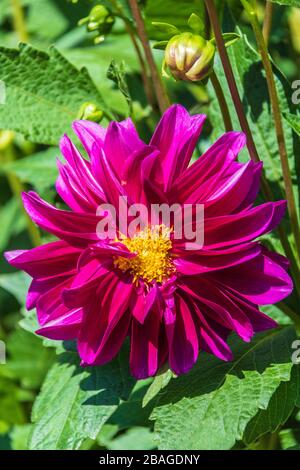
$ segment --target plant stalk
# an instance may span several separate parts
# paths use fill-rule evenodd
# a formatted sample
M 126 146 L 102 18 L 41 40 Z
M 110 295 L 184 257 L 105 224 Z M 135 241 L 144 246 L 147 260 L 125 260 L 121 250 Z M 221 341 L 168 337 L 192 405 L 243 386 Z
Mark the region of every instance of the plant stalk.
M 256 162 L 258 162 L 259 158 L 249 125 L 246 117 L 235 80 L 233 72 L 228 56 L 218 19 L 217 11 L 215 5 L 214 0 L 205 0 L 206 6 L 215 37 L 217 46 L 222 63 L 229 88 L 236 110 L 241 127 L 247 138 L 247 145 L 251 159 Z
M 160 76 L 156 66 L 150 45 L 148 39 L 143 19 L 136 0 L 129 0 L 129 4 L 132 12 L 133 17 L 136 23 L 137 32 L 144 50 L 145 56 L 147 60 L 153 82 L 154 89 L 156 94 L 157 100 L 161 113 L 163 113 L 168 107 L 170 103 L 167 94 Z
M 28 42 L 29 38 L 27 31 L 26 26 L 24 15 L 24 12 L 20 0 L 11 0 L 12 12 L 12 14 L 14 29 L 16 32 L 20 41 L 23 42 Z
M 214 0 L 205 0 L 207 9 L 216 40 L 216 44 L 219 52 L 226 78 L 240 123 L 242 129 L 245 133 L 247 137 L 247 145 L 251 159 L 256 162 L 260 161 L 246 116 L 243 107 L 239 94 L 230 62 L 228 56 L 222 35 L 222 32 L 219 24 L 217 12 L 215 7 Z M 281 243 L 286 255 L 289 259 L 291 263 L 291 270 L 297 292 L 300 298 L 300 272 L 299 267 L 288 238 L 283 228 L 279 225 L 278 232 Z M 264 195 L 267 200 L 273 200 L 273 194 L 270 185 L 264 176 L 262 176 L 262 190 Z
M 153 94 L 153 90 L 151 82 L 149 78 L 148 72 L 143 55 L 141 51 L 140 46 L 135 36 L 135 32 L 130 22 L 124 13 L 122 8 L 116 0 L 112 0 L 112 3 L 116 11 L 120 17 L 123 21 L 127 32 L 128 33 L 136 53 L 141 69 L 141 74 L 147 100 L 153 108 L 155 104 L 155 100 Z
M 263 27 L 263 34 L 266 45 L 268 45 L 272 27 L 273 13 L 274 9 L 274 5 L 270 0 L 266 0 L 266 4 L 264 20 Z
M 298 256 L 300 259 L 300 230 L 292 181 L 288 158 L 280 106 L 271 62 L 268 51 L 255 9 L 252 4 L 247 1 L 249 0 L 241 0 L 242 3 L 247 13 L 254 32 L 266 75 L 266 79 L 270 98 L 274 121 L 281 163 L 284 185 L 291 225 Z
M 223 119 L 226 132 L 232 131 L 233 130 L 231 118 L 228 107 L 222 88 L 218 79 L 214 71 L 213 71 L 210 76 L 211 81 L 214 88 L 215 93 L 217 97 L 221 111 Z

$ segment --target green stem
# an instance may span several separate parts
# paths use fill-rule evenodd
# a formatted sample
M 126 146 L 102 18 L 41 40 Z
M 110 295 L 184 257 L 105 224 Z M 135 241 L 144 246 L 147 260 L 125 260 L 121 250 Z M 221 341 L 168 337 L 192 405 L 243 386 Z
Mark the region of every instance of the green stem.
M 214 71 L 213 71 L 210 76 L 211 81 L 214 88 L 215 93 L 217 97 L 221 111 L 223 119 L 226 132 L 232 131 L 233 130 L 232 123 L 228 107 L 222 88 L 218 79 Z
M 154 99 L 152 86 L 151 82 L 149 78 L 148 72 L 140 46 L 135 36 L 136 33 L 130 22 L 124 13 L 121 5 L 115 0 L 111 0 L 114 7 L 117 13 L 123 21 L 126 29 L 128 33 L 137 56 L 141 69 L 141 74 L 145 91 L 146 97 L 149 104 L 154 107 L 155 103 L 155 99 Z
M 214 32 L 216 43 L 222 63 L 227 82 L 235 107 L 240 124 L 242 129 L 246 135 L 247 139 L 247 144 L 250 156 L 253 161 L 258 162 L 259 158 L 252 134 L 246 117 L 235 80 L 233 72 L 228 56 L 219 22 L 214 0 L 205 0 L 206 5 L 211 24 Z
M 285 191 L 292 230 L 299 258 L 300 258 L 300 229 L 298 219 L 290 169 L 288 160 L 288 156 L 285 139 L 282 119 L 279 101 L 271 62 L 268 51 L 258 19 L 255 8 L 255 4 L 247 1 L 249 0 L 241 0 L 242 3 L 247 13 L 254 32 L 264 68 L 265 69 L 267 85 L 270 98 L 274 121 L 279 151 Z
M 24 15 L 24 13 L 20 0 L 11 0 L 12 12 L 13 21 L 14 27 L 15 30 L 18 35 L 20 41 L 24 42 L 28 42 L 29 38 L 27 31 L 26 26 Z
M 284 303 L 283 302 L 279 302 L 277 305 L 280 310 L 292 320 L 297 328 L 298 331 L 300 331 L 300 315 L 295 312 L 288 306 Z
M 273 14 L 274 8 L 274 4 L 269 0 L 267 0 L 266 3 L 265 13 L 263 27 L 263 34 L 266 45 L 268 45 L 272 27 Z
M 148 39 L 143 19 L 136 0 L 129 0 L 129 4 L 132 12 L 133 17 L 136 23 L 137 32 L 144 50 L 145 56 L 147 60 L 149 67 L 154 88 L 156 94 L 157 100 L 161 113 L 163 113 L 168 107 L 170 103 L 167 94 L 160 76 L 157 69 L 152 52 Z
M 228 56 L 223 38 L 221 29 L 219 24 L 217 12 L 215 7 L 214 0 L 205 0 L 207 9 L 216 40 L 216 44 L 218 49 L 227 81 L 233 101 L 239 120 L 242 129 L 245 133 L 247 137 L 247 145 L 251 159 L 256 162 L 260 161 L 252 135 L 243 107 L 239 94 L 232 68 Z M 279 225 L 278 230 L 280 240 L 286 255 L 289 259 L 291 263 L 291 270 L 293 277 L 295 286 L 300 298 L 300 270 L 292 249 L 288 238 L 283 228 Z M 262 192 L 267 200 L 273 200 L 273 194 L 270 186 L 263 174 L 262 179 Z
M 289 240 L 285 231 L 283 227 L 280 225 L 277 229 L 280 238 L 281 244 L 283 248 L 286 255 L 290 262 L 290 268 L 293 278 L 295 287 L 299 297 L 300 299 L 300 274 L 299 265 L 290 244 Z
M 127 30 L 137 54 L 138 59 L 140 63 L 141 69 L 141 73 L 145 91 L 146 97 L 149 104 L 153 107 L 154 107 L 155 100 L 153 95 L 153 91 L 151 82 L 149 78 L 147 69 L 138 43 L 135 37 L 135 34 L 128 22 L 126 21 L 125 23 Z

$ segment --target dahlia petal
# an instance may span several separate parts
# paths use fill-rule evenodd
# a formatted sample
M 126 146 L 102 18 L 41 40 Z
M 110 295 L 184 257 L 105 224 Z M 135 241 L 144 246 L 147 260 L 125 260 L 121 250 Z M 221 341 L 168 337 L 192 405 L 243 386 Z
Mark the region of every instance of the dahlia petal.
M 220 270 L 246 263 L 257 256 L 261 253 L 261 249 L 259 245 L 254 243 L 241 245 L 230 250 L 220 250 L 210 251 L 206 250 L 192 251 L 186 251 L 184 254 L 184 258 L 180 257 L 174 260 L 174 264 L 178 272 L 187 275 L 192 275 Z
M 33 279 L 30 285 L 26 299 L 26 310 L 30 310 L 36 307 L 37 303 L 41 296 L 47 293 L 47 292 L 68 279 L 69 279 L 75 274 L 75 270 L 74 272 L 58 274 L 54 276 L 46 278 Z
M 73 210 L 79 212 L 91 212 L 95 213 L 96 208 L 97 204 L 88 200 L 85 195 L 82 191 L 82 186 L 83 185 L 79 186 L 72 174 L 69 167 L 68 168 L 59 161 L 57 161 L 58 171 L 59 169 L 59 175 L 57 179 L 55 184 L 57 192 L 65 203 Z
M 141 150 L 146 145 L 139 137 L 132 120 L 129 118 L 119 123 L 112 121 L 109 125 L 105 137 L 103 149 L 110 165 L 118 176 L 127 158 L 136 150 Z
M 108 266 L 107 263 L 100 263 L 98 259 L 93 259 L 86 264 L 85 266 L 80 268 L 79 272 L 74 277 L 71 285 L 63 290 L 61 295 L 65 306 L 72 308 L 84 307 L 84 305 L 88 304 L 94 293 L 101 279 L 109 273 L 111 269 L 111 262 Z
M 226 296 L 232 300 L 234 304 L 238 306 L 240 310 L 242 310 L 248 318 L 250 322 L 255 333 L 264 331 L 278 327 L 278 323 L 274 320 L 260 311 L 258 309 L 256 305 L 244 299 L 239 295 L 230 291 L 226 291 Z
M 202 278 L 200 283 L 197 279 L 194 278 L 183 281 L 181 288 L 195 299 L 197 299 L 197 304 L 200 310 L 207 321 L 213 320 L 229 330 L 233 330 L 245 341 L 249 342 L 254 333 L 251 322 L 239 307 L 223 292 L 212 284 Z
M 207 321 L 201 311 L 196 307 L 196 312 L 199 319 L 200 328 L 199 333 L 199 347 L 205 351 L 214 355 L 224 361 L 229 361 L 233 359 L 232 352 L 226 342 L 226 337 L 230 330 L 217 325 L 213 320 Z M 210 326 L 211 323 L 213 327 Z
M 66 134 L 60 141 L 60 148 L 63 155 L 67 163 L 67 167 L 74 180 L 76 180 L 78 188 L 81 188 L 82 193 L 86 195 L 87 199 L 96 205 L 103 201 L 103 193 L 101 189 L 92 172 L 91 165 L 88 161 L 83 158 L 83 157 L 72 142 Z M 84 181 L 84 185 L 81 183 Z
M 253 240 L 262 235 L 272 230 L 278 225 L 284 214 L 286 209 L 286 201 L 279 201 L 266 203 L 238 214 L 234 214 L 226 216 L 217 217 L 205 220 L 204 228 L 205 232 L 204 237 L 204 246 L 210 249 L 215 248 L 224 248 L 222 247 Z
M 106 129 L 98 124 L 91 121 L 83 120 L 78 120 L 73 122 L 72 127 L 75 133 L 80 140 L 86 151 L 90 156 L 94 143 L 102 147 L 104 142 L 106 133 Z
M 190 370 L 197 360 L 199 348 L 198 343 L 198 336 L 196 330 L 194 321 L 188 305 L 183 298 L 176 294 L 176 319 L 174 323 L 170 324 L 166 324 L 166 331 L 169 344 L 169 360 L 170 368 L 177 374 L 181 374 L 186 373 Z
M 221 336 L 216 333 L 216 328 L 208 328 L 207 326 L 200 329 L 199 337 L 199 348 L 217 357 L 222 360 L 227 361 L 233 361 L 233 354 L 225 340 Z
M 72 244 L 83 246 L 87 245 L 89 241 L 98 241 L 96 230 L 100 218 L 89 214 L 76 213 L 58 209 L 42 200 L 37 194 L 33 192 L 23 193 L 22 196 L 24 206 L 27 212 L 35 223 L 45 230 Z
M 191 203 L 196 202 L 205 191 L 205 187 L 212 185 L 211 180 L 216 185 L 216 180 L 220 178 L 236 158 L 239 152 L 245 146 L 245 134 L 237 132 L 229 132 L 220 138 L 195 162 L 181 174 L 172 189 L 172 193 L 174 193 L 174 198 L 180 198 L 180 202 Z
M 118 352 L 127 334 L 130 320 L 129 307 L 134 284 L 124 282 L 112 272 L 111 275 L 106 276 L 97 291 L 97 299 L 84 308 L 84 317 L 78 340 L 78 350 L 83 364 L 90 365 L 101 365 L 112 359 Z
M 38 334 L 47 338 L 55 340 L 73 340 L 77 338 L 81 324 L 83 314 L 82 309 L 67 310 L 63 315 L 48 322 L 40 329 L 36 330 L 36 334 Z
M 94 146 L 92 151 L 94 155 L 98 153 L 98 171 L 99 169 L 98 178 L 100 183 L 106 197 L 107 202 L 113 205 L 116 210 L 118 209 L 119 205 L 119 200 L 121 196 L 127 197 L 127 193 L 121 183 L 118 179 L 106 155 L 102 150 L 95 146 Z
M 122 182 L 122 186 L 124 186 L 129 196 L 134 203 L 145 203 L 146 201 L 143 187 L 145 179 L 145 171 L 147 171 L 146 179 L 148 179 L 150 175 L 149 174 L 155 161 L 157 161 L 159 154 L 158 150 L 153 147 L 144 145 L 145 146 L 131 154 L 127 159 L 124 165 L 121 178 Z
M 161 326 L 160 313 L 154 309 L 150 313 L 145 320 L 143 325 L 134 318 L 132 319 L 131 336 L 130 365 L 131 373 L 138 379 L 146 378 L 153 375 L 157 372 L 158 366 L 159 335 Z
M 226 270 L 226 277 L 217 272 L 212 275 L 213 282 L 217 281 L 223 286 L 231 291 L 240 295 L 251 302 L 258 305 L 266 305 L 276 303 L 280 301 L 291 293 L 293 286 L 292 281 L 285 269 L 268 256 L 262 255 L 255 258 L 245 265 L 241 265 L 237 267 L 230 268 Z
M 150 144 L 158 148 L 161 152 L 162 166 L 164 170 L 165 190 L 168 190 L 174 181 L 188 165 L 198 139 L 206 117 L 205 115 L 200 115 L 190 116 L 183 106 L 177 104 L 172 106 L 165 112 L 156 129 L 151 140 Z
M 155 283 L 149 292 L 143 292 L 137 292 L 137 294 L 133 300 L 133 304 L 131 308 L 132 314 L 136 319 L 139 323 L 143 324 L 146 318 L 150 312 L 154 305 L 154 304 L 158 302 L 159 298 L 159 290 L 156 283 Z
M 39 298 L 36 304 L 37 317 L 40 325 L 42 326 L 50 320 L 58 318 L 66 313 L 68 309 L 63 303 L 61 295 L 64 288 L 69 287 L 72 281 L 72 277 L 63 277 L 57 280 L 56 284 L 53 286 L 49 285 L 49 289 L 44 292 Z M 47 283 L 47 281 L 44 282 Z
M 63 241 L 56 241 L 28 250 L 18 250 L 7 252 L 4 254 L 8 262 L 13 266 L 26 272 L 31 276 L 35 278 L 44 278 L 70 272 L 76 269 L 77 261 L 81 252 L 82 251 L 69 245 Z
M 254 202 L 258 195 L 260 187 L 260 183 L 262 172 L 263 166 L 263 162 L 259 162 L 255 164 L 253 168 L 252 183 L 247 195 L 246 196 L 239 206 L 235 209 L 235 212 L 237 212 L 250 208 Z
M 251 160 L 246 164 L 242 165 L 230 178 L 226 178 L 210 196 L 205 201 L 205 213 L 206 217 L 212 217 L 218 215 L 230 214 L 246 200 L 248 205 L 250 191 L 253 191 L 253 183 L 257 172 L 255 164 Z M 259 168 L 263 166 L 258 162 Z

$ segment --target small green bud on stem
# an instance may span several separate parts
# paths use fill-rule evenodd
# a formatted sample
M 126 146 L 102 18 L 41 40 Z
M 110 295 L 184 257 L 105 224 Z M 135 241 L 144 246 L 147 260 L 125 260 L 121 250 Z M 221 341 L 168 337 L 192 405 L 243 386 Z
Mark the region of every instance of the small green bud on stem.
M 97 31 L 98 35 L 95 42 L 100 42 L 104 39 L 104 35 L 110 32 L 115 21 L 114 17 L 112 14 L 111 10 L 102 5 L 98 5 L 93 7 L 88 16 L 80 20 L 78 24 L 80 25 L 87 24 L 87 31 L 92 32 Z
M 97 107 L 94 103 L 90 102 L 85 102 L 87 103 L 83 103 L 79 110 L 77 117 L 77 119 L 87 120 L 99 123 L 102 119 L 104 115 L 103 111 Z

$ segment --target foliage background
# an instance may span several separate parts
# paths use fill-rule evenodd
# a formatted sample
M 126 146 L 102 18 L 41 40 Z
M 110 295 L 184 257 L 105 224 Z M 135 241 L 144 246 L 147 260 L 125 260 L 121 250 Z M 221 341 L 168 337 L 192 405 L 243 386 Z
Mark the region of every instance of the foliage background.
M 257 336 L 250 347 L 231 337 L 235 356 L 235 363 L 225 364 L 214 358 L 202 353 L 199 362 L 187 376 L 174 379 L 168 371 L 156 378 L 136 383 L 127 371 L 128 353 L 126 347 L 114 362 L 104 367 L 80 369 L 73 345 L 43 340 L 35 335 L 35 313 L 25 311 L 24 303 L 29 280 L 24 273 L 13 272 L 1 256 L 0 263 L 0 337 L 7 345 L 7 363 L 0 366 L 0 449 L 165 449 L 296 448 L 300 446 L 300 370 L 291 364 L 291 346 L 296 334 L 291 321 L 277 305 L 265 310 L 280 322 L 281 329 Z M 77 116 L 81 105 L 89 100 L 105 111 L 106 116 L 121 119 L 131 114 L 143 139 L 148 139 L 160 115 L 148 105 L 143 87 L 138 61 L 123 22 L 118 18 L 112 31 L 101 45 L 94 45 L 93 35 L 77 24 L 97 2 L 84 0 L 74 3 L 63 0 L 21 0 L 25 16 L 26 35 L 31 46 L 23 45 L 16 49 L 21 38 L 14 14 L 14 0 L 0 0 L 0 79 L 8 83 L 10 88 L 6 106 L 0 106 L 0 241 L 1 251 L 31 247 L 36 235 L 35 229 L 29 225 L 20 203 L 19 193 L 23 189 L 33 188 L 45 198 L 59 205 L 54 188 L 59 139 L 65 131 L 71 134 L 70 124 Z M 265 164 L 267 175 L 277 193 L 277 183 L 283 184 L 270 105 L 259 57 L 253 47 L 253 35 L 238 0 L 219 0 L 218 4 L 223 13 L 223 31 L 231 31 L 238 26 L 241 39 L 228 50 L 239 89 L 260 156 Z M 299 127 L 298 109 L 291 102 L 292 89 L 290 83 L 300 77 L 300 9 L 298 0 L 276 2 L 270 41 L 270 50 L 277 67 L 277 86 L 283 113 L 292 113 Z M 217 100 L 210 84 L 200 86 L 166 81 L 171 101 L 183 103 L 191 112 L 206 112 L 209 116 L 196 156 L 224 131 Z M 203 0 L 142 0 L 149 35 L 153 40 L 157 37 L 150 21 L 167 21 L 183 29 L 190 14 L 203 8 Z M 298 195 L 299 179 L 299 137 L 285 120 L 286 138 L 295 189 Z M 124 61 L 125 73 L 125 95 L 106 75 L 112 59 L 119 65 Z M 229 98 L 220 60 L 216 57 L 215 70 Z M 291 295 L 284 307 L 300 314 L 298 300 Z M 281 251 L 276 235 L 264 240 Z M 239 128 L 233 105 L 228 101 L 235 129 Z M 126 0 L 119 1 L 127 17 L 131 17 Z M 156 50 L 155 57 L 160 68 L 163 53 Z M 259 4 L 260 19 L 264 17 L 264 1 Z M 49 240 L 49 236 L 42 234 L 43 241 Z M 288 220 L 284 227 L 289 235 Z M 248 159 L 245 151 L 241 158 Z

